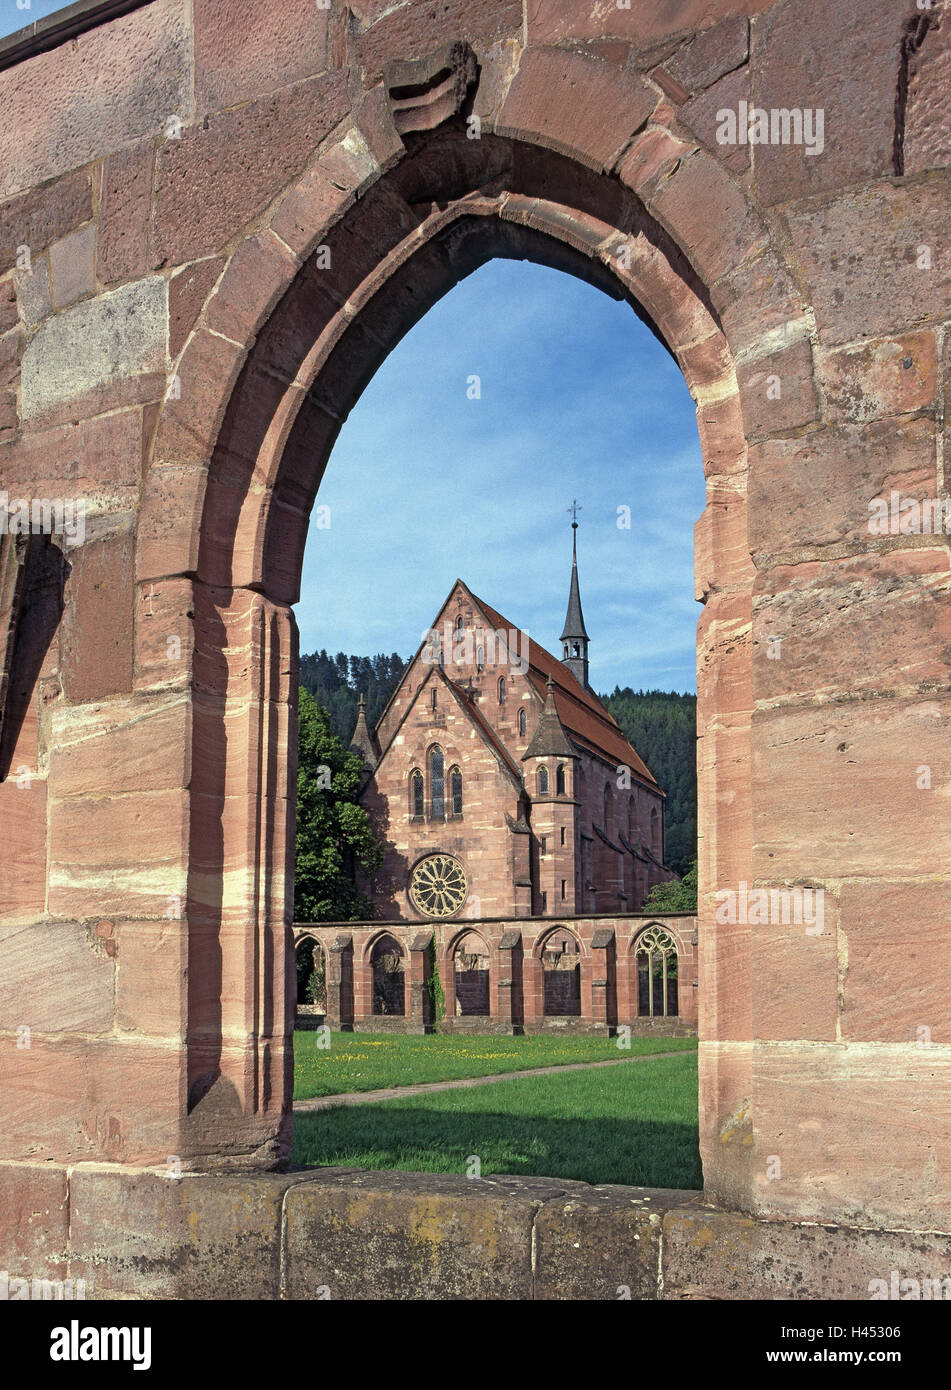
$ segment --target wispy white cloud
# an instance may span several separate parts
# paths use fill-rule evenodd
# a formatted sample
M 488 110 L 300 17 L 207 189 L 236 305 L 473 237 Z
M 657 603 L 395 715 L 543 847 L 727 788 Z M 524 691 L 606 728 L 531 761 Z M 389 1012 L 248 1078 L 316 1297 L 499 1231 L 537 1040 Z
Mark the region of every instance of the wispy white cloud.
M 387 358 L 349 417 L 329 462 L 318 500 L 331 506 L 331 529 L 310 533 L 298 613 L 302 650 L 410 653 L 457 575 L 543 644 L 556 648 L 564 616 L 570 570 L 571 534 L 567 508 L 575 495 L 581 505 L 579 544 L 583 604 L 591 641 L 592 684 L 603 690 L 626 684 L 694 689 L 697 606 L 693 600 L 693 525 L 704 504 L 703 473 L 693 405 L 676 364 L 628 307 L 561 273 L 526 263 L 493 261 L 470 277 L 431 310 Z M 467 400 L 467 382 L 474 373 L 481 378 L 481 400 Z M 630 529 L 619 529 L 619 508 L 630 508 Z

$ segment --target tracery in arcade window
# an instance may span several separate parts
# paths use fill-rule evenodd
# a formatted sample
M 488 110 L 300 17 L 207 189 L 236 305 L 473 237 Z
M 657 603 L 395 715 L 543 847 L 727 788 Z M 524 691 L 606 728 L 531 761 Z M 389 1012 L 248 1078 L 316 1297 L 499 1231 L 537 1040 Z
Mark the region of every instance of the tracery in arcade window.
M 670 935 L 661 926 L 652 926 L 639 938 L 636 948 L 636 967 L 638 998 L 638 1017 L 674 1017 L 678 1015 L 678 965 L 676 945 Z

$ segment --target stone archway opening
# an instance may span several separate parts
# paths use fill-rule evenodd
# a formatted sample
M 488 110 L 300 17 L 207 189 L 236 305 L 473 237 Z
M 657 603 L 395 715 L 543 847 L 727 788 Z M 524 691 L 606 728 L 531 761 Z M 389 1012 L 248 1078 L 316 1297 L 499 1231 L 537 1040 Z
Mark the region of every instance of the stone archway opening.
M 369 959 L 372 981 L 372 1011 L 374 1016 L 381 1017 L 405 1016 L 406 1010 L 405 954 L 400 944 L 392 934 L 384 933 L 373 943 Z
M 528 259 L 574 274 L 631 306 L 678 361 L 697 402 L 709 501 L 697 531 L 697 592 L 709 601 L 699 640 L 709 688 L 719 660 L 713 617 L 720 610 L 734 622 L 749 608 L 750 561 L 745 547 L 746 449 L 733 360 L 707 287 L 668 231 L 646 209 L 637 169 L 628 183 L 529 140 L 490 135 L 472 142 L 463 127 L 452 125 L 407 139 L 405 157 L 369 182 L 359 198 L 345 197 L 343 215 L 315 231 L 313 186 L 302 185 L 281 204 L 270 231 L 258 233 L 239 251 L 184 353 L 180 371 L 214 371 L 228 383 L 208 409 L 215 442 L 209 467 L 186 457 L 202 427 L 175 401 L 167 402 L 154 441 L 151 480 L 194 492 L 202 521 L 181 564 L 195 567 L 196 672 L 207 695 L 195 707 L 196 746 L 203 748 L 202 799 L 192 823 L 192 875 L 202 906 L 191 935 L 203 978 L 243 977 L 246 983 L 218 1007 L 221 990 L 204 988 L 189 1004 L 195 1027 L 189 1031 L 190 1125 L 198 1150 L 217 1151 L 223 1141 L 211 1093 L 231 1075 L 265 1141 L 286 1155 L 290 1141 L 290 1108 L 274 1109 L 287 1087 L 292 1043 L 288 1020 L 271 1011 L 271 985 L 286 970 L 282 946 L 289 919 L 287 867 L 293 817 L 293 793 L 282 751 L 294 732 L 296 632 L 291 606 L 297 600 L 308 518 L 341 424 L 382 360 L 408 329 L 459 280 L 493 257 Z M 167 495 L 160 518 L 147 501 L 140 544 L 141 572 L 148 575 L 156 527 L 163 528 L 162 566 L 168 567 Z M 241 801 L 230 800 L 229 777 L 237 756 L 236 729 L 254 758 L 255 782 Z M 220 896 L 221 864 L 243 863 L 248 897 L 240 913 Z M 735 766 L 748 756 L 748 712 L 731 729 Z M 717 767 L 712 758 L 700 794 L 715 806 Z M 240 935 L 250 911 L 256 945 L 250 958 Z M 251 657 L 239 670 L 222 655 L 237 648 Z M 242 350 L 221 346 L 224 322 Z M 254 1076 L 252 1092 L 273 1099 L 260 1111 L 247 1087 Z

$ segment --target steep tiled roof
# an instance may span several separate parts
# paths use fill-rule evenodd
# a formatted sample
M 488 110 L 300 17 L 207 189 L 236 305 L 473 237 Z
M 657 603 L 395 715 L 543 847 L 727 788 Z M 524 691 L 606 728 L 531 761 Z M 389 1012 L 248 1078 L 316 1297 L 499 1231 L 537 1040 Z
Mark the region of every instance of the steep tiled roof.
M 629 766 L 633 774 L 657 789 L 656 780 L 600 700 L 591 691 L 586 690 L 566 666 L 534 640 L 529 637 L 527 658 L 529 665 L 528 678 L 541 698 L 545 699 L 548 676 L 553 680 L 555 706 L 562 725 L 577 743 L 617 765 Z M 514 625 L 474 593 L 473 600 L 480 606 L 490 626 L 497 629 L 514 629 Z

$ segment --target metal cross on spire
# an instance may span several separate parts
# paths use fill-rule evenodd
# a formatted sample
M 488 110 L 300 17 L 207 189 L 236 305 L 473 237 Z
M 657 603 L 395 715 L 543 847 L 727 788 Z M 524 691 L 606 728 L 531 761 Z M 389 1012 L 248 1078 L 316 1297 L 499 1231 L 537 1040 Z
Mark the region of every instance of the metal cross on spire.
M 577 529 L 577 512 L 583 509 L 577 502 L 575 499 L 567 510 L 573 517 L 572 525 L 573 529 Z

